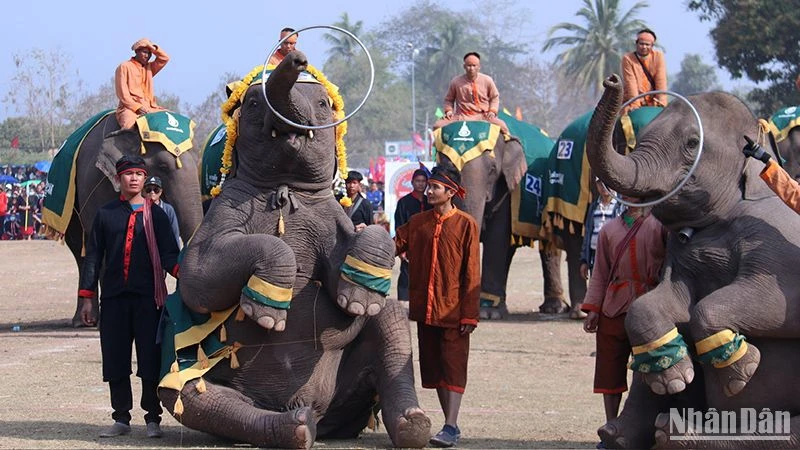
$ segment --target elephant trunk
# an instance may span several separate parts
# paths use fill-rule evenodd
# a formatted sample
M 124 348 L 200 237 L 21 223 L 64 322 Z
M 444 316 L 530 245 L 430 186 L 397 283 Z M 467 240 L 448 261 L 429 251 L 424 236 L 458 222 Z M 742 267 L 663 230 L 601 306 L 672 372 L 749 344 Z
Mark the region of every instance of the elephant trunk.
M 589 126 L 586 146 L 587 158 L 594 173 L 602 179 L 608 187 L 624 194 L 635 196 L 641 196 L 643 192 L 638 192 L 635 188 L 639 168 L 634 160 L 628 157 L 621 155 L 614 150 L 611 140 L 616 120 L 616 115 L 621 105 L 622 89 L 621 81 L 617 75 L 612 75 L 603 82 L 605 90 L 595 110 Z
M 486 197 L 476 190 L 472 192 L 467 188 L 467 194 L 463 202 L 463 207 L 464 211 L 474 218 L 481 230 L 483 229 L 484 223 L 484 214 L 486 206 Z
M 293 51 L 286 56 L 283 60 L 271 73 L 266 83 L 266 94 L 270 104 L 279 114 L 295 122 L 300 122 L 299 117 L 304 115 L 296 109 L 303 103 L 297 98 L 293 100 L 292 89 L 297 81 L 300 74 L 307 69 L 308 63 L 306 56 L 301 51 Z M 279 125 L 290 126 L 279 119 L 274 125 Z M 272 114 L 272 111 L 267 111 L 268 115 Z
M 180 231 L 181 239 L 185 246 L 191 237 L 199 226 L 203 218 L 203 212 L 200 189 L 198 184 L 194 183 L 187 183 L 187 185 L 180 188 L 180 193 L 175 192 L 179 197 L 174 196 L 177 201 L 171 202 L 176 214 Z M 187 170 L 185 168 L 180 170 Z

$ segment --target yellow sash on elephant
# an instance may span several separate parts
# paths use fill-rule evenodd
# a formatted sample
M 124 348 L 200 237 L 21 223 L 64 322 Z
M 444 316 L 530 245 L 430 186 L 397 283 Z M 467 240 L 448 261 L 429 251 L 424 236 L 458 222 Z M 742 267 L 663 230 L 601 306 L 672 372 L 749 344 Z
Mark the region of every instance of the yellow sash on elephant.
M 181 167 L 179 156 L 185 152 L 191 150 L 192 146 L 192 141 L 194 133 L 195 123 L 187 117 L 168 111 L 159 111 L 140 116 L 136 121 L 142 142 L 142 153 L 145 154 L 144 142 L 158 143 L 162 144 L 166 150 L 176 157 L 178 169 Z
M 470 161 L 480 156 L 485 151 L 493 152 L 497 140 L 500 133 L 500 126 L 483 121 L 461 121 L 452 123 L 434 131 L 434 145 L 437 151 L 447 156 L 453 163 L 459 171 Z

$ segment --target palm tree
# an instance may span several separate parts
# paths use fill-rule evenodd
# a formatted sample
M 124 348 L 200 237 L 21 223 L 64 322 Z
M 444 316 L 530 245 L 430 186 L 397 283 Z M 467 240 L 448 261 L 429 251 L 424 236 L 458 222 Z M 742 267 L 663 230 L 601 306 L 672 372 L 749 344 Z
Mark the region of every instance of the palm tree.
M 331 48 L 327 51 L 329 58 L 338 57 L 349 59 L 356 55 L 359 49 L 358 44 L 349 36 L 339 32 L 334 32 L 324 33 L 323 38 L 331 44 Z M 332 25 L 346 30 L 357 36 L 361 34 L 364 23 L 360 20 L 354 23 L 350 23 L 348 12 L 343 12 L 340 17 L 339 21 Z
M 574 77 L 580 87 L 590 90 L 595 95 L 602 89 L 602 82 L 607 76 L 620 70 L 621 56 L 627 51 L 633 37 L 638 30 L 647 27 L 645 23 L 636 17 L 641 10 L 649 6 L 645 1 L 636 2 L 626 13 L 620 10 L 619 0 L 595 0 L 594 4 L 589 0 L 583 0 L 583 6 L 575 15 L 583 18 L 586 24 L 560 23 L 552 27 L 548 33 L 548 39 L 543 47 L 544 52 L 556 47 L 567 47 L 556 58 L 556 63 L 560 64 L 568 77 Z M 561 31 L 569 34 L 558 36 L 553 36 Z
M 478 48 L 479 41 L 476 35 L 468 33 L 464 26 L 453 18 L 448 18 L 437 24 L 430 46 L 421 49 L 422 62 L 421 69 L 423 81 L 430 83 L 437 93 L 446 92 L 450 80 L 453 76 L 462 72 L 463 58 L 465 54 Z

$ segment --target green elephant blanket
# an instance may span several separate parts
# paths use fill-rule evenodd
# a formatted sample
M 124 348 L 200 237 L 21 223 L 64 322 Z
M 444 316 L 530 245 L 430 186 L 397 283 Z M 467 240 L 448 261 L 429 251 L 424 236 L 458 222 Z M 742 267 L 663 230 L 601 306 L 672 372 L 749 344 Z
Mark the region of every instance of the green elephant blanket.
M 787 138 L 791 129 L 799 125 L 800 125 L 800 109 L 796 106 L 790 106 L 779 110 L 770 118 L 769 123 L 770 129 L 775 137 L 776 144 Z
M 53 159 L 47 179 L 47 185 L 42 212 L 42 221 L 48 228 L 48 232 L 60 236 L 65 233 L 71 219 L 74 206 L 76 190 L 75 182 L 77 157 L 84 140 L 91 130 L 107 116 L 114 113 L 114 109 L 103 111 L 93 116 L 71 134 L 64 142 L 58 150 Z
M 519 139 L 523 148 L 528 169 L 520 185 L 520 189 L 515 189 L 511 194 L 511 203 L 512 243 L 516 245 L 531 245 L 534 240 L 538 239 L 544 202 L 542 183 L 544 179 L 548 157 L 554 142 L 543 129 L 516 119 L 505 111 L 499 114 L 499 118 L 505 121 L 511 134 Z

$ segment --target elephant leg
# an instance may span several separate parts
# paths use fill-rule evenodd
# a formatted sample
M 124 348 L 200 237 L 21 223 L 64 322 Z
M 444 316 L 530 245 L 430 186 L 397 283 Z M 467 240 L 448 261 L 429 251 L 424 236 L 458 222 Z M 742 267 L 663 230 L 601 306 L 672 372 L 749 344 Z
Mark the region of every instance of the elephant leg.
M 287 311 L 291 298 L 291 291 L 297 270 L 294 254 L 288 245 L 277 237 L 268 235 L 243 235 L 239 234 L 207 241 L 194 242 L 187 248 L 180 272 L 180 293 L 185 304 L 195 311 L 201 312 L 220 311 L 239 303 L 244 313 L 264 328 L 282 332 L 285 328 Z
M 576 319 L 582 319 L 586 315 L 580 311 L 580 306 L 584 299 L 587 289 L 587 284 L 580 272 L 580 258 L 582 241 L 582 237 L 578 235 L 568 235 L 563 238 L 564 247 L 567 257 L 570 305 L 571 313 L 570 317 Z
M 382 418 L 394 447 L 407 448 L 421 448 L 426 446 L 430 437 L 431 421 L 420 407 L 414 385 L 413 362 L 409 324 L 405 310 L 398 302 L 389 299 L 382 313 L 369 320 L 356 341 L 345 351 L 337 380 L 336 395 L 324 417 L 318 425 L 319 436 L 354 437 L 366 426 L 370 415 L 374 414 L 376 403 L 380 406 Z
M 88 242 L 88 237 L 83 231 L 77 214 L 73 214 L 64 237 L 64 241 L 75 259 L 78 270 L 79 278 L 81 275 L 84 257 L 82 255 L 84 242 Z M 78 328 L 85 326 L 81 319 L 81 314 L 82 302 L 80 298 L 76 296 L 76 308 L 71 323 L 72 327 Z M 95 317 L 99 317 L 99 302 L 97 294 L 92 300 L 92 308 Z M 80 287 L 80 277 L 78 284 Z
M 284 448 L 311 448 L 316 437 L 316 422 L 313 409 L 307 406 L 284 412 L 270 411 L 258 408 L 254 405 L 253 401 L 240 392 L 204 380 L 205 389 L 202 393 L 197 390 L 198 379 L 187 383 L 179 394 L 183 411 L 176 415 L 175 406 L 179 396 L 176 390 L 165 388 L 159 388 L 159 396 L 166 409 L 182 424 L 194 429 L 239 441 L 244 441 L 259 447 Z
M 353 242 L 341 267 L 341 271 L 334 269 L 332 274 L 338 278 L 332 285 L 338 287 L 334 297 L 341 309 L 355 316 L 375 316 L 383 309 L 391 284 L 391 269 L 394 263 L 394 244 L 384 228 L 377 225 L 372 225 L 355 234 Z
M 694 308 L 690 325 L 699 360 L 705 365 L 718 377 L 724 392 L 727 396 L 734 396 L 744 388 L 759 366 L 760 360 L 760 350 L 754 345 L 744 340 L 744 336 L 755 337 L 798 337 L 798 321 L 790 316 L 792 310 L 785 303 L 785 298 L 777 285 L 770 286 L 768 282 L 758 282 L 754 280 L 738 280 L 716 291 L 701 299 Z
M 636 299 L 629 307 L 625 321 L 626 329 L 633 351 L 634 358 L 632 368 L 644 374 L 644 380 L 653 392 L 660 395 L 677 393 L 685 389 L 694 378 L 695 374 L 694 366 L 689 357 L 685 342 L 677 331 L 675 324 L 689 322 L 689 298 L 687 292 L 667 281 L 663 281 L 655 289 Z M 661 365 L 664 352 L 671 354 L 670 364 L 665 368 Z M 667 267 L 663 280 L 671 280 L 671 269 Z
M 482 237 L 483 248 L 481 270 L 481 298 L 480 319 L 504 319 L 508 313 L 506 302 L 506 289 L 511 262 L 517 248 L 511 245 L 510 203 L 506 200 L 486 222 Z
M 539 246 L 539 252 L 543 275 L 544 302 L 539 308 L 539 312 L 545 314 L 557 314 L 567 312 L 569 309 L 565 301 L 563 288 L 561 280 L 561 264 L 562 254 L 561 250 L 548 251 L 544 249 L 547 245 L 544 241 L 540 241 Z
M 702 431 L 695 428 L 693 423 L 689 420 L 682 431 L 671 423 L 675 418 L 671 420 L 670 413 L 660 413 L 656 420 L 656 441 L 658 448 L 683 449 L 795 449 L 800 446 L 800 416 L 796 415 L 791 417 L 786 424 L 778 415 L 786 412 L 775 412 L 775 434 L 739 433 L 726 440 L 711 440 L 707 439 L 710 435 L 701 436 Z M 736 410 L 736 426 L 740 426 L 741 410 Z M 765 439 L 758 440 L 758 436 L 764 436 Z M 721 417 L 723 411 L 718 411 Z M 773 439 L 777 436 L 781 439 Z
M 671 408 L 686 408 L 705 409 L 705 389 L 702 376 L 685 391 L 679 394 L 670 396 L 656 395 L 651 391 L 641 374 L 634 373 L 630 390 L 620 415 L 616 418 L 609 421 L 598 429 L 598 434 L 607 448 L 651 448 L 654 443 L 655 423 L 659 414 L 667 411 Z

